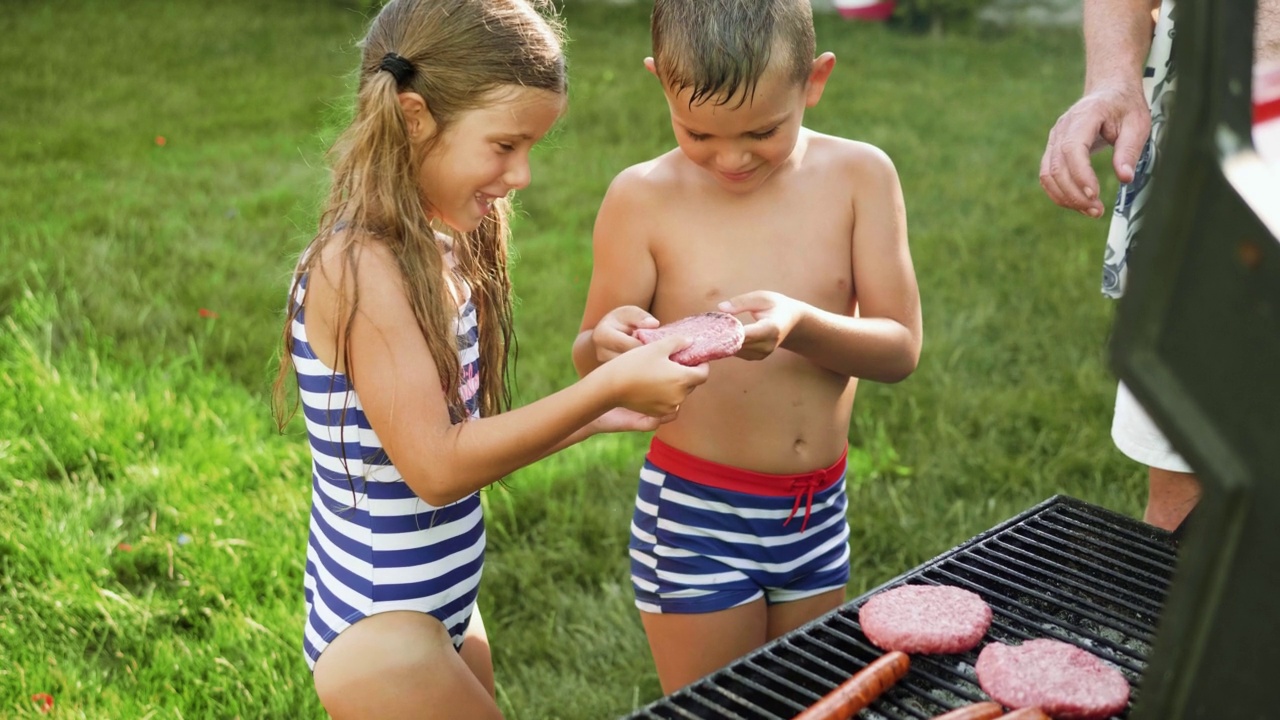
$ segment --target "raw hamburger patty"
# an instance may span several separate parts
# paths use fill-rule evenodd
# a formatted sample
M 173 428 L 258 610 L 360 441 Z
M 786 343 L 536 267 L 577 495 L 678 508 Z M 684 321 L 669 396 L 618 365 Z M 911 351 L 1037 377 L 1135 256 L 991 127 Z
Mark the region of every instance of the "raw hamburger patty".
M 669 357 L 672 361 L 688 366 L 695 366 L 708 361 L 731 356 L 741 349 L 744 339 L 744 329 L 740 321 L 732 315 L 721 312 L 709 312 L 691 316 L 655 329 L 639 329 L 634 332 L 635 337 L 646 344 L 673 334 L 683 335 L 693 339 L 693 344 Z
M 1128 703 L 1130 690 L 1128 682 L 1120 672 L 1092 654 L 1071 644 L 1051 639 L 1037 639 L 1015 646 L 993 643 L 986 645 L 979 655 L 975 668 L 980 687 L 997 701 L 1010 708 L 1038 707 L 1057 720 L 1101 720 L 1122 712 Z
M 879 647 L 886 650 L 898 650 L 909 653 L 959 653 L 972 649 L 982 640 L 991 622 L 992 612 L 988 604 L 976 593 L 953 586 L 904 585 L 875 594 L 859 609 L 859 622 L 866 636 Z

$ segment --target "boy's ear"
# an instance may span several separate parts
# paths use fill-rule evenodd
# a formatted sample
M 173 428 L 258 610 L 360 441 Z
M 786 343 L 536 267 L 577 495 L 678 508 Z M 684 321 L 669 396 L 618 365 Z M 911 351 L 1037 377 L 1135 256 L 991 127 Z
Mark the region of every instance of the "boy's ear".
M 656 66 L 653 57 L 646 57 L 643 62 L 646 69 L 649 73 L 657 77 Z
M 808 108 L 814 107 L 819 101 L 825 88 L 826 83 L 834 69 L 836 58 L 832 52 L 825 52 L 812 61 L 811 70 L 805 86 L 805 103 Z
M 419 93 L 406 91 L 397 94 L 397 98 L 400 104 L 410 140 L 415 143 L 431 138 L 437 130 L 437 124 L 429 110 L 423 97 Z

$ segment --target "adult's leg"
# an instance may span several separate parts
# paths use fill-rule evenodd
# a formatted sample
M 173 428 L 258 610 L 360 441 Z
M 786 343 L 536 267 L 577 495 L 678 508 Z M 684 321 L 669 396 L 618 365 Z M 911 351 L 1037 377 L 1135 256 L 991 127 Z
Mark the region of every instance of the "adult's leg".
M 1149 477 L 1148 498 L 1143 521 L 1172 532 L 1186 517 L 1199 500 L 1201 489 L 1197 476 L 1191 473 L 1174 471 L 1155 467 L 1149 467 Z
M 664 694 L 669 694 L 728 664 L 763 644 L 767 638 L 767 613 L 764 599 L 760 598 L 751 602 L 721 611 L 693 614 L 640 612 Z
M 1129 458 L 1148 466 L 1148 498 L 1143 518 L 1145 522 L 1169 530 L 1175 529 L 1195 505 L 1200 496 L 1200 485 L 1191 468 L 1171 444 L 1124 384 L 1118 386 L 1112 432 L 1116 446 Z
M 768 606 L 768 621 L 767 640 L 773 640 L 839 607 L 845 600 L 845 588 L 839 588 L 816 595 L 792 601 L 781 602 Z
M 446 629 L 437 619 L 423 613 L 400 611 L 376 614 L 361 620 L 345 630 L 325 649 L 315 666 L 314 679 L 317 692 L 326 711 L 336 720 L 439 720 L 457 718 L 461 720 L 501 720 L 501 714 L 493 698 L 454 648 Z
M 459 652 L 461 658 L 467 665 L 492 697 L 496 697 L 495 690 L 495 681 L 489 640 L 478 608 L 476 606 L 470 619 L 467 631 L 464 635 L 464 643 Z

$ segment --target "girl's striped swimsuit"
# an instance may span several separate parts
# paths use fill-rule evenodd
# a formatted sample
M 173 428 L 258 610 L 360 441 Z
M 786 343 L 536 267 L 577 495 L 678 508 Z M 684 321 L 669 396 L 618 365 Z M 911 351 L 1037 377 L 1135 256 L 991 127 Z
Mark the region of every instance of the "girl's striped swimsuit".
M 313 669 L 317 658 L 339 633 L 364 617 L 386 611 L 409 610 L 430 614 L 444 623 L 456 647 L 460 647 L 475 605 L 484 558 L 485 532 L 478 492 L 442 509 L 428 504 L 413 492 L 387 457 L 347 377 L 319 361 L 307 340 L 304 311 L 300 308 L 292 325 L 294 363 L 313 461 L 310 529 L 304 583 L 307 617 L 303 636 L 307 665 Z M 479 359 L 476 311 L 465 284 L 460 283 L 462 299 L 455 325 L 462 372 L 461 396 L 471 418 L 479 418 Z M 300 306 L 304 302 L 307 277 L 303 277 L 292 300 Z

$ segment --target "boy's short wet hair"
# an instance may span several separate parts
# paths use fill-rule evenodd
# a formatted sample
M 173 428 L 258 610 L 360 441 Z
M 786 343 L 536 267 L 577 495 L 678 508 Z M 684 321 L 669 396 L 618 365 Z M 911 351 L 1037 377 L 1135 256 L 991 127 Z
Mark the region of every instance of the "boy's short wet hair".
M 752 98 L 757 83 L 772 63 L 778 63 L 778 70 L 799 84 L 809 76 L 816 45 L 810 0 L 655 0 L 651 21 L 652 48 L 656 72 L 664 84 L 678 91 L 692 89 L 690 105 L 711 101 L 725 106 L 741 93 L 738 106 Z

